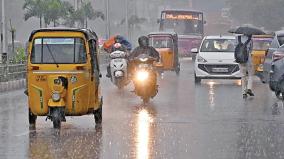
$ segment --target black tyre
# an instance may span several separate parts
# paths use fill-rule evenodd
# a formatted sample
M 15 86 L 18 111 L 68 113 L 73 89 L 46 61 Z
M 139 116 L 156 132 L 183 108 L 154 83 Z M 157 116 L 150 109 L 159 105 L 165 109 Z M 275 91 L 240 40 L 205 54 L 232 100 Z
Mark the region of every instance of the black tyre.
M 180 65 L 179 63 L 175 71 L 177 76 L 178 75 L 180 74 Z
M 148 104 L 150 100 L 149 97 L 144 97 L 143 100 L 143 104 Z
M 94 116 L 96 124 L 101 124 L 102 122 L 102 105 L 101 107 L 94 111 Z
M 62 116 L 61 109 L 57 108 L 55 108 L 52 113 L 52 117 L 53 125 L 54 129 L 60 129 L 61 127 L 61 122 Z
M 29 108 L 29 122 L 30 126 L 34 126 L 35 127 L 37 116 L 33 114 L 30 110 Z
M 200 84 L 201 82 L 201 78 L 197 77 L 195 73 L 194 78 L 195 76 L 195 82 L 196 84 Z

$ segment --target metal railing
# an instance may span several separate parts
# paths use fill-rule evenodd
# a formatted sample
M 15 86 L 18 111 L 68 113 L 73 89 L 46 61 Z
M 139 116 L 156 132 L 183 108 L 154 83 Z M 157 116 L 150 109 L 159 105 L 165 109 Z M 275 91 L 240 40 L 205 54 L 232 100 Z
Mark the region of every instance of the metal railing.
M 0 65 L 0 82 L 4 82 L 12 80 L 22 79 L 26 77 L 26 64 L 9 64 L 5 65 L 4 64 Z
M 5 82 L 14 80 L 23 79 L 26 77 L 26 68 L 27 70 L 26 64 L 0 64 L 0 82 Z M 99 57 L 99 61 L 100 65 L 103 65 L 108 63 L 109 61 L 109 54 L 105 53 L 100 53 Z

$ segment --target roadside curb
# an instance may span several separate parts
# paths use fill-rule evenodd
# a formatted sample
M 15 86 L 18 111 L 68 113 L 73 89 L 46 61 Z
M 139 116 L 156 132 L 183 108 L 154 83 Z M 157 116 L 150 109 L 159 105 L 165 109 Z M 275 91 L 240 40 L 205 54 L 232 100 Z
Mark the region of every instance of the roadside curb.
M 19 79 L 21 80 L 16 80 L 5 82 L 0 82 L 0 92 L 5 92 L 9 91 L 16 90 L 20 89 L 25 88 L 26 84 L 26 80 L 24 79 Z

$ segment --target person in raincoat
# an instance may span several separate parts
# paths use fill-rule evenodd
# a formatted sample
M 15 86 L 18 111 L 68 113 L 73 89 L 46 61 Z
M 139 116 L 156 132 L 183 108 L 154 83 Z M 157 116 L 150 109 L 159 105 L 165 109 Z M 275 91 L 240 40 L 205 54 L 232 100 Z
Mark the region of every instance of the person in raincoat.
M 106 52 L 110 53 L 118 50 L 121 51 L 122 51 L 127 53 L 131 51 L 132 47 L 131 43 L 126 40 L 123 36 L 118 35 L 116 36 L 115 36 L 111 38 L 107 41 L 104 44 L 104 48 Z M 107 72 L 106 77 L 110 78 L 111 76 L 110 63 L 107 67 Z
M 246 62 L 244 63 L 240 63 L 241 72 L 243 73 L 242 80 L 242 88 L 243 98 L 247 98 L 249 94 L 249 96 L 254 96 L 254 94 L 252 90 L 253 78 L 254 73 L 254 69 L 252 61 L 252 53 L 252 36 L 250 35 L 238 35 L 237 38 L 237 45 L 236 50 L 238 46 L 241 43 L 246 45 L 246 50 L 248 54 L 248 58 Z

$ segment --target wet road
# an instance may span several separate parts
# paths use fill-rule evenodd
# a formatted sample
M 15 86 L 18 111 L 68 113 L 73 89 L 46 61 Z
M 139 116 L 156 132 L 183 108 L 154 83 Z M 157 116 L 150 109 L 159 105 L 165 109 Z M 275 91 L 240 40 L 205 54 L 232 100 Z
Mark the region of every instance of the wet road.
M 102 79 L 102 85 L 104 98 L 103 117 L 103 126 L 95 126 L 93 116 L 67 117 L 67 123 L 63 123 L 60 134 L 54 131 L 51 122 L 46 122 L 44 117 L 38 118 L 36 130 L 28 130 L 27 99 L 24 95 L 22 90 L 0 94 L 0 158 L 31 158 L 56 159 L 67 158 L 122 159 L 126 158 L 145 159 L 184 159 L 188 158 L 199 159 L 279 159 L 284 158 L 284 112 L 283 103 L 275 98 L 266 85 L 262 84 L 256 80 L 254 86 L 256 97 L 243 100 L 241 94 L 240 81 L 208 80 L 204 80 L 201 85 L 194 85 L 192 64 L 191 60 L 182 60 L 182 71 L 179 77 L 172 73 L 166 73 L 160 81 L 160 91 L 156 98 L 146 107 L 141 106 L 141 100 L 132 93 L 133 88 L 130 86 L 121 92 L 113 86 L 108 79 Z

